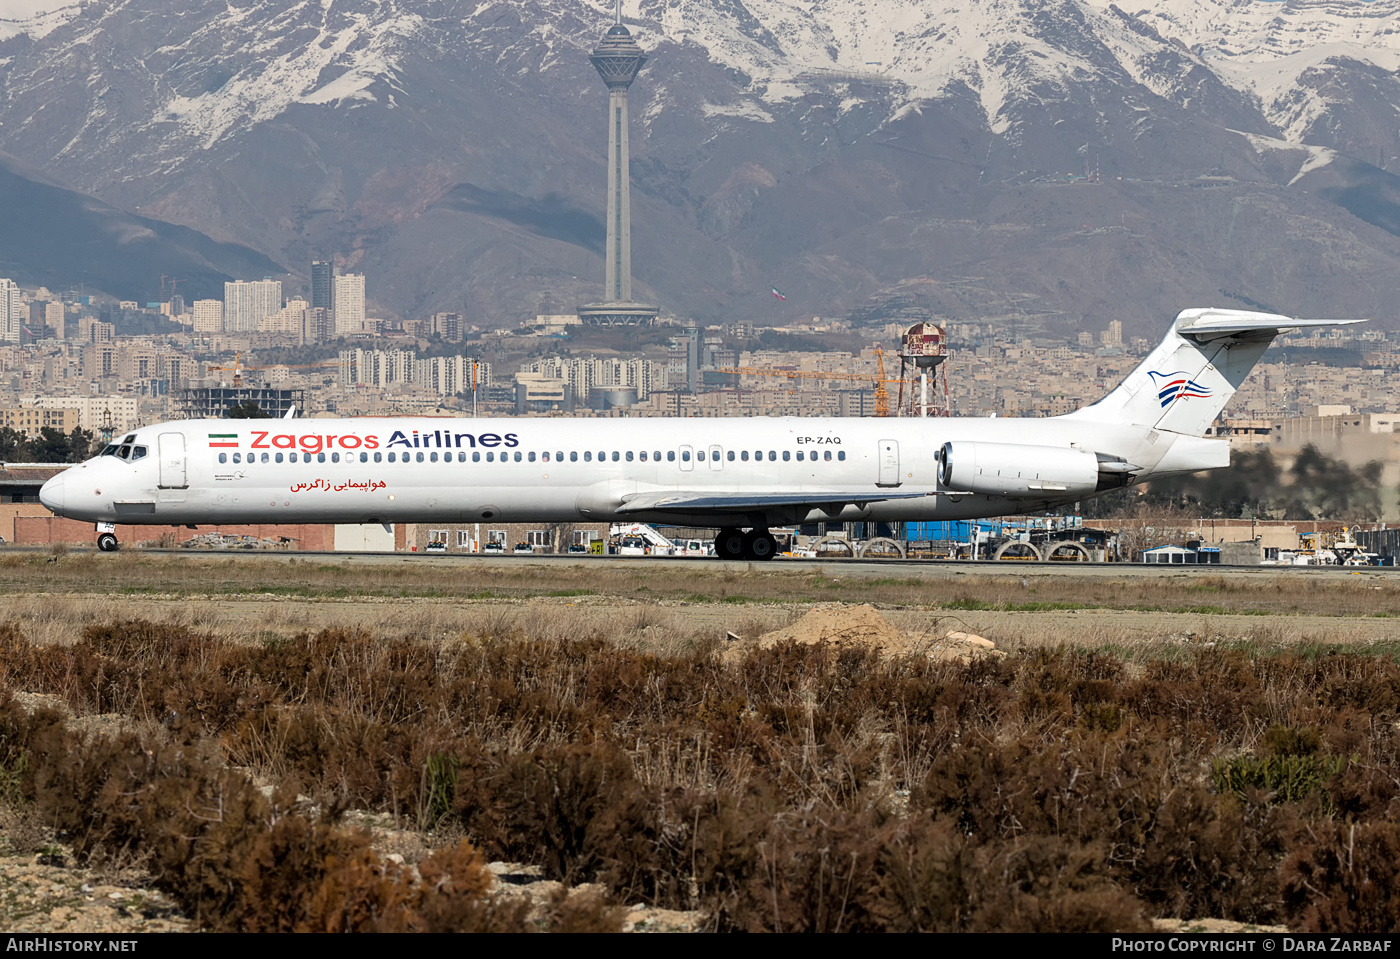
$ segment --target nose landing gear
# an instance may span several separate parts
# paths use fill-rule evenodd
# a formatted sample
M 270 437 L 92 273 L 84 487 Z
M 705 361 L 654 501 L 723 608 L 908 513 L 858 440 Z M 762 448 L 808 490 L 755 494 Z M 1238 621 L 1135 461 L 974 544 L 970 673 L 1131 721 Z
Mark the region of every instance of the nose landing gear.
M 96 527 L 97 533 L 97 545 L 100 551 L 113 552 L 119 550 L 119 544 L 115 534 L 115 524 L 109 523 L 97 523 Z
M 746 533 L 737 528 L 726 528 L 720 530 L 714 541 L 716 554 L 720 559 L 735 560 L 764 561 L 772 559 L 778 552 L 777 540 L 765 529 L 754 529 Z

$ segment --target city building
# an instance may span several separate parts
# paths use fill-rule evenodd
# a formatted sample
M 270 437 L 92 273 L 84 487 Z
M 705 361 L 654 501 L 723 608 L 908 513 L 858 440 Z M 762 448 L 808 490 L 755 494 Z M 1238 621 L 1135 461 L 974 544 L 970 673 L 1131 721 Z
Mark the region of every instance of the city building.
M 347 274 L 334 277 L 334 303 L 335 331 L 338 336 L 357 334 L 362 332 L 366 318 L 365 307 L 365 278 L 363 274 Z
M 313 306 L 303 311 L 303 321 L 301 333 L 301 343 L 306 344 L 324 342 L 335 338 L 334 314 L 332 310 L 324 307 Z
M 266 278 L 259 281 L 236 281 L 225 284 L 223 331 L 232 332 L 249 332 L 257 330 L 264 318 L 283 309 L 281 281 Z
M 68 396 L 36 395 L 20 398 L 21 405 L 36 411 L 71 412 L 77 416 L 75 425 L 98 434 L 107 429 L 117 432 L 128 431 L 140 425 L 139 401 L 133 396 L 100 395 L 94 396 Z
M 311 274 L 311 308 L 325 309 L 333 314 L 335 305 L 335 280 L 338 275 L 338 270 L 333 260 L 312 261 Z
M 221 419 L 229 408 L 251 402 L 257 404 L 264 413 L 274 418 L 281 418 L 294 408 L 299 412 L 305 410 L 305 391 L 300 389 L 280 389 L 262 386 L 220 386 L 191 388 L 180 391 L 178 417 L 184 419 Z
M 218 333 L 224 331 L 224 301 L 208 299 L 194 301 L 192 305 L 192 314 L 193 318 L 192 329 L 194 333 Z
M 309 307 L 307 301 L 298 298 L 291 300 L 279 311 L 264 318 L 258 328 L 259 332 L 292 337 L 301 339 L 305 323 L 305 315 Z
M 429 335 L 434 336 L 448 342 L 462 342 L 465 337 L 465 330 L 461 315 L 457 313 L 445 312 L 432 314 Z
M 0 428 L 6 428 L 22 433 L 27 439 L 37 438 L 43 428 L 50 428 L 66 434 L 79 426 L 79 413 L 72 409 L 43 409 L 25 406 L 8 408 L 0 408 Z
M 21 339 L 21 331 L 24 318 L 21 294 L 18 286 L 11 279 L 0 279 L 0 342 L 11 343 L 19 343 Z
M 54 338 L 61 340 L 65 339 L 66 311 L 64 304 L 60 302 L 48 302 L 45 306 L 44 325 L 53 331 Z

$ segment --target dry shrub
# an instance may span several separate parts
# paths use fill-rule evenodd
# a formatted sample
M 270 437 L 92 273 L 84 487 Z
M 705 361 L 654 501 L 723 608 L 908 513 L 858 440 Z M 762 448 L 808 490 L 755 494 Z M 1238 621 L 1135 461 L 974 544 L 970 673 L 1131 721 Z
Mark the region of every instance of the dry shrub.
M 13 625 L 0 628 L 0 679 L 28 690 L 61 694 L 77 713 L 118 710 L 162 722 L 162 735 L 85 741 L 0 705 L 0 766 L 43 755 L 45 767 L 22 772 L 27 797 L 89 857 L 146 855 L 218 928 L 605 928 L 616 921 L 610 905 L 569 896 L 532 915 L 467 893 L 480 878 L 460 849 L 424 872 L 424 883 L 375 859 L 364 837 L 255 794 L 223 765 L 230 760 L 313 794 L 324 808 L 384 811 L 472 839 L 489 856 L 540 864 L 547 876 L 569 882 L 597 879 L 617 898 L 707 912 L 714 929 L 989 929 L 1133 931 L 1144 914 L 1315 924 L 1382 921 L 1363 890 L 1388 867 L 1343 847 L 1329 829 L 1344 820 L 1386 849 L 1388 823 L 1400 820 L 1400 788 L 1387 772 L 1400 762 L 1400 667 L 1380 657 L 1269 655 L 1215 648 L 1129 666 L 1115 656 L 1058 649 L 962 664 L 787 642 L 724 661 L 701 650 L 670 655 L 619 647 L 595 635 L 570 638 L 544 605 L 458 640 L 437 641 L 345 628 L 243 645 L 172 624 L 134 622 L 92 626 L 70 647 L 33 644 Z M 1233 773 L 1211 782 L 1212 763 Z
M 543 866 L 546 877 L 572 884 L 593 879 L 601 863 L 600 848 L 612 826 L 606 813 L 626 801 L 635 786 L 630 760 L 621 750 L 608 744 L 540 749 L 531 754 L 509 757 L 494 775 L 491 790 L 499 810 L 498 825 L 509 838 L 508 844 L 495 840 L 503 853 L 527 852 Z
M 1285 861 L 1281 872 L 1283 907 L 1292 931 L 1349 934 L 1380 934 L 1400 931 L 1400 902 L 1393 893 L 1400 882 L 1400 826 L 1393 822 L 1358 823 L 1331 822 L 1314 825 Z
M 167 890 L 209 931 L 260 932 L 618 930 L 621 913 L 597 897 L 555 902 L 539 916 L 528 916 L 528 904 L 490 899 L 492 878 L 479 852 L 466 842 L 435 852 L 418 864 L 417 878 L 405 867 L 380 860 L 372 851 L 368 834 L 287 811 L 285 796 L 266 797 L 230 770 L 182 746 L 149 746 L 131 734 L 87 741 L 63 729 L 51 714 L 31 718 L 12 704 L 0 705 L 0 746 L 45 758 L 24 772 L 36 807 L 86 860 L 139 857 L 161 887 Z

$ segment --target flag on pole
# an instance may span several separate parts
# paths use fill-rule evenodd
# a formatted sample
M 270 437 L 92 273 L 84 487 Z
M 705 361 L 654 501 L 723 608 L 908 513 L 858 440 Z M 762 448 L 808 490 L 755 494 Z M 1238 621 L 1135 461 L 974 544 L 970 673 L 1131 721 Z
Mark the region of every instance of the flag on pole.
M 776 298 L 780 300 L 786 300 L 786 298 L 776 287 L 772 287 L 772 295 Z

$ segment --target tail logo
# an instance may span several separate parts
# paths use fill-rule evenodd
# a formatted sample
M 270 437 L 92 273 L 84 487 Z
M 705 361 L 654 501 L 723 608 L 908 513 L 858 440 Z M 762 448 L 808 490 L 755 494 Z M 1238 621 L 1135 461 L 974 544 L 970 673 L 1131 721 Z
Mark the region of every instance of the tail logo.
M 1190 379 L 1185 371 L 1166 373 L 1147 371 L 1158 391 L 1158 398 L 1163 409 L 1178 399 L 1209 398 L 1212 394 L 1211 390 Z

